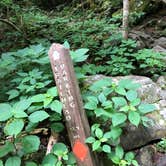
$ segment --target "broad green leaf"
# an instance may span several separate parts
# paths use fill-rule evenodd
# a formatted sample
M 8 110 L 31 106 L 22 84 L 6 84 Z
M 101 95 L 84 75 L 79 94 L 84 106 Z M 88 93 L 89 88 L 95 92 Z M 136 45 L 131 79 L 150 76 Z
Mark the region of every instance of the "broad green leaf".
M 125 154 L 125 160 L 129 161 L 129 162 L 134 159 L 134 153 L 133 152 L 129 152 Z
M 97 104 L 94 102 L 87 102 L 86 104 L 85 102 L 84 108 L 90 110 L 95 110 L 97 108 Z
M 131 82 L 133 83 L 126 84 L 125 88 L 131 90 L 136 90 L 142 86 L 138 83 Z
M 13 119 L 13 120 L 6 124 L 6 125 L 4 129 L 5 134 L 8 135 L 13 136 L 14 134 L 15 137 L 20 133 L 24 126 L 24 121 L 21 119 Z
M 30 153 L 32 153 L 38 151 L 40 143 L 40 141 L 39 137 L 38 137 L 34 135 L 30 135 L 23 137 L 21 143 L 22 141 L 22 149 L 25 154 Z
M 137 92 L 133 90 L 129 90 L 126 94 L 126 98 L 130 101 L 134 101 L 137 97 Z
M 16 98 L 18 95 L 19 97 L 19 91 L 17 90 L 11 90 L 7 92 L 8 93 L 5 93 L 9 95 L 8 100 L 10 100 Z
M 15 118 L 23 118 L 29 116 L 23 111 L 12 110 L 12 113 Z
M 57 143 L 55 144 L 54 145 L 52 151 L 53 153 L 59 157 L 61 157 L 65 154 L 67 154 L 68 150 L 65 144 L 61 143 Z
M 29 120 L 33 123 L 37 123 L 42 121 L 48 118 L 49 116 L 49 114 L 47 112 L 43 111 L 37 111 L 35 112 L 31 114 L 30 113 Z
M 88 96 L 87 99 L 90 103 L 95 103 L 97 105 L 98 104 L 98 100 L 97 97 L 93 96 Z
M 62 161 L 58 160 L 58 163 L 57 161 L 56 166 L 63 166 Z
M 128 110 L 129 112 L 130 106 L 127 105 L 122 107 L 118 110 L 121 112 L 126 112 L 127 114 Z
M 102 103 L 106 102 L 106 98 L 104 94 L 103 93 L 99 93 L 101 94 L 98 96 L 99 101 Z
M 102 106 L 105 108 L 103 109 L 108 109 L 113 107 L 113 103 L 109 100 L 108 100 L 104 102 L 103 101 Z
M 140 113 L 138 113 L 134 111 L 130 111 L 128 115 L 128 118 L 130 122 L 134 125 L 138 127 L 138 126 L 140 122 L 141 118 L 139 114 Z
M 29 161 L 25 163 L 25 166 L 36 166 L 38 165 L 34 162 Z
M 104 89 L 102 89 L 102 93 L 106 96 L 110 95 L 113 91 L 114 90 L 110 87 L 104 87 Z
M 41 45 L 43 44 L 37 44 L 39 45 L 31 45 L 29 49 L 31 50 L 33 54 L 34 54 L 34 53 L 38 55 L 39 53 L 39 55 L 44 52 L 45 48 L 45 47 Z M 24 52 L 25 52 L 25 51 L 24 50 Z
M 99 128 L 97 128 L 95 132 L 95 134 L 98 139 L 102 138 L 103 134 L 103 131 Z
M 85 142 L 88 143 L 93 143 L 97 140 L 93 137 L 88 137 Z
M 98 141 L 95 141 L 92 145 L 92 150 L 95 151 L 100 148 L 101 142 L 97 140 Z
M 34 102 L 43 102 L 45 98 L 45 95 L 43 94 L 40 94 L 36 95 L 32 97 L 31 96 L 31 101 Z
M 68 156 L 68 160 L 64 162 L 67 163 L 65 164 L 71 165 L 76 163 L 76 160 L 74 155 L 72 154 L 74 153 L 69 153 Z
M 32 131 L 37 127 L 38 123 L 33 123 L 29 121 L 29 122 L 25 128 L 26 133 L 27 132 L 31 132 Z
M 132 162 L 133 166 L 139 166 L 138 162 L 136 160 L 132 160 Z
M 100 126 L 100 124 L 93 124 L 91 127 L 92 134 L 97 128 L 101 127 Z
M 104 132 L 103 138 L 107 139 L 111 138 L 111 132 L 110 131 L 105 133 Z
M 63 45 L 66 49 L 70 49 L 70 45 L 68 41 L 65 41 L 63 44 Z
M 77 49 L 75 52 L 80 56 L 84 55 L 90 50 L 86 48 L 80 48 L 82 49 Z
M 102 142 L 107 142 L 109 140 L 106 138 L 104 138 L 104 136 L 100 139 L 100 142 L 104 143 Z
M 112 101 L 113 101 L 115 105 L 115 109 L 116 108 L 127 105 L 127 102 L 125 98 L 121 97 L 112 97 Z
M 15 157 L 10 157 L 6 160 L 5 165 L 6 166 L 20 166 L 21 164 L 21 159 L 17 156 L 13 156 Z
M 3 162 L 4 161 L 0 160 L 0 166 L 3 166 Z
M 135 84 L 132 80 L 128 79 L 124 79 L 119 81 L 119 86 L 130 90 L 135 90 L 139 88 L 140 86 L 140 84 L 136 83 Z
M 49 116 L 49 121 L 53 121 L 53 122 L 62 120 L 62 115 L 59 114 L 55 112 L 56 113 L 51 114 L 50 118 Z
M 127 118 L 127 116 L 125 114 L 121 113 L 117 113 L 113 114 L 112 118 L 112 122 L 113 126 L 116 126 L 121 124 L 125 122 Z
M 96 117 L 101 117 L 99 116 L 104 115 L 104 112 L 105 110 L 101 108 L 98 108 L 94 110 L 94 111 L 96 115 Z
M 62 132 L 64 129 L 64 125 L 62 123 L 58 122 L 56 123 L 52 123 L 51 126 L 51 130 L 52 130 L 56 133 Z
M 155 110 L 157 108 L 152 104 L 145 104 L 141 103 L 143 104 L 139 105 L 138 110 L 139 108 L 139 111 L 143 114 L 149 113 Z
M 123 158 L 124 152 L 123 148 L 122 147 L 118 145 L 117 147 L 116 145 L 115 152 L 116 156 L 118 156 L 121 160 Z
M 113 140 L 115 140 L 119 138 L 122 133 L 122 129 L 118 127 L 111 127 L 110 136 Z
M 57 100 L 54 100 L 50 105 L 51 110 L 56 112 L 60 114 L 62 113 L 62 107 L 63 107 L 61 102 Z
M 112 163 L 119 164 L 120 162 L 120 158 L 117 156 L 113 153 L 113 152 L 109 154 L 109 159 L 110 159 L 114 162 Z
M 5 121 L 12 117 L 12 111 L 11 113 L 12 108 L 9 104 L 1 103 L 0 104 L 0 122 L 3 121 Z
M 89 51 L 89 49 L 83 48 L 79 49 L 75 50 L 77 51 L 70 51 L 70 53 L 71 57 L 74 62 L 81 62 L 85 61 L 88 57 L 89 56 L 85 54 Z
M 106 87 L 111 85 L 112 84 L 112 80 L 109 78 L 106 78 L 102 79 L 98 81 L 95 82 L 95 83 L 91 85 L 89 89 L 95 92 L 100 91 L 102 89 L 106 88 Z
M 58 92 L 56 87 L 53 87 L 47 90 L 47 95 L 48 93 L 51 97 L 55 97 L 58 96 Z
M 111 147 L 108 145 L 103 145 L 102 150 L 106 153 L 110 153 L 111 151 Z
M 45 165 L 50 166 L 55 166 L 55 164 L 56 164 L 58 160 L 56 156 L 50 153 L 51 154 L 46 155 L 43 160 L 42 162 L 42 166 L 47 166 Z
M 139 105 L 141 101 L 140 98 L 136 98 L 135 100 L 132 100 L 130 104 L 133 106 L 138 106 Z
M 62 159 L 64 160 L 68 160 L 68 155 L 64 154 L 66 155 L 63 155 Z
M 127 88 L 126 87 L 127 84 L 131 84 L 132 82 L 132 80 L 128 79 L 123 79 L 121 80 L 120 80 L 118 84 L 119 84 L 119 87 L 123 88 Z
M 44 108 L 45 108 L 52 102 L 53 98 L 52 96 L 48 96 L 46 93 L 44 100 Z
M 43 103 L 39 102 L 40 103 L 36 103 L 30 106 L 26 112 L 29 114 L 42 109 L 43 107 Z
M 13 107 L 14 110 L 16 110 L 16 112 L 19 111 L 25 111 L 31 104 L 31 100 L 29 99 L 26 99 L 22 100 L 16 103 Z
M 119 85 L 115 90 L 115 92 L 121 95 L 126 95 L 126 91 L 123 87 L 119 87 Z
M 7 155 L 9 152 L 13 152 L 14 150 L 14 145 L 10 142 L 8 141 L 4 144 L 6 145 L 1 146 L 0 151 L 0 158 L 2 158 L 2 157 Z
M 130 112 L 131 111 L 137 111 L 137 108 L 131 105 L 129 107 Z

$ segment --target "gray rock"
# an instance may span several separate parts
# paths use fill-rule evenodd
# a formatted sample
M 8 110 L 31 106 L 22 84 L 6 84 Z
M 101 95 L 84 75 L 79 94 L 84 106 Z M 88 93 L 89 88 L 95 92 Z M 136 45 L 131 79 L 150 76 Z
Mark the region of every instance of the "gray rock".
M 155 40 L 154 45 L 153 43 L 154 48 L 155 46 L 159 46 L 166 49 L 166 37 L 160 37 L 159 39 Z
M 163 87 L 166 83 L 166 79 L 162 77 L 158 79 L 157 83 L 153 82 L 150 78 L 142 76 L 135 76 L 132 75 L 128 76 L 124 76 L 112 77 L 113 82 L 117 82 L 122 79 L 131 79 L 135 82 L 141 84 L 141 88 L 138 89 L 138 93 L 143 102 L 145 102 L 155 104 L 156 108 L 156 111 L 147 115 L 149 117 L 153 119 L 154 121 L 154 125 L 148 128 L 140 125 L 138 128 L 132 125 L 131 124 L 125 127 L 124 128 L 124 132 L 121 138 L 121 143 L 125 150 L 131 150 L 142 146 L 145 145 L 154 140 L 160 139 L 164 137 L 166 137 L 166 90 L 165 86 Z M 87 77 L 84 84 L 92 84 L 94 81 L 99 80 L 105 77 L 106 76 L 101 75 L 98 75 L 94 76 Z
M 152 146 L 146 146 L 140 149 L 138 154 L 137 154 L 136 158 L 140 166 L 155 166 L 155 163 L 153 161 L 153 157 L 155 153 L 155 148 Z
M 155 166 L 166 166 L 166 154 L 163 154 L 163 155 L 159 157 L 157 161 L 154 163 L 156 163 Z
M 153 50 L 156 52 L 160 52 L 159 53 L 163 54 L 163 55 L 162 59 L 166 66 L 166 49 L 158 45 L 154 47 L 153 46 Z
M 142 31 L 140 31 L 132 30 L 131 32 L 130 30 L 129 37 L 137 41 L 137 47 L 140 49 L 147 47 L 148 47 L 152 44 L 154 39 L 153 40 L 152 36 Z
M 158 45 L 157 45 L 153 47 L 153 50 L 156 52 L 162 53 L 166 53 L 166 49 Z
M 141 148 L 138 151 L 137 149 L 136 155 L 136 159 L 138 162 L 140 166 L 166 166 L 166 154 L 158 152 L 157 150 L 156 152 L 156 147 L 153 145 L 149 145 L 145 146 Z

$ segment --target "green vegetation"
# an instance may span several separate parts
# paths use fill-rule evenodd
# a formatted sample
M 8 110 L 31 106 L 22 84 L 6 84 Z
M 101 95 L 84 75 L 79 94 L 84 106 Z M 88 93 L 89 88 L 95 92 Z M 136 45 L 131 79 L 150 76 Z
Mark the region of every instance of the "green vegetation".
M 162 138 L 162 140 L 156 144 L 157 150 L 160 152 L 165 153 L 166 151 L 166 138 Z
M 103 74 L 108 76 L 131 75 L 129 74 L 143 75 L 152 77 L 158 75 L 165 74 L 165 65 L 163 61 L 163 55 L 155 52 L 150 48 L 138 49 L 137 42 L 132 39 L 124 40 L 121 35 L 122 16 L 119 11 L 122 6 L 121 1 L 107 0 L 91 5 L 87 2 L 81 5 L 72 0 L 70 3 L 50 1 L 50 5 L 44 1 L 29 0 L 0 0 L 0 49 L 1 53 L 0 58 L 0 77 L 1 81 L 0 90 L 0 166 L 18 166 L 22 165 L 29 166 L 35 166 L 39 165 L 46 166 L 51 165 L 62 166 L 60 165 L 72 166 L 76 165 L 76 161 L 71 151 L 63 120 L 62 109 L 62 104 L 59 99 L 57 88 L 55 86 L 48 56 L 48 50 L 52 42 L 63 43 L 66 48 L 70 49 L 70 55 L 73 61 L 77 77 L 81 81 L 88 75 Z M 137 127 L 142 124 L 146 127 L 153 124 L 152 120 L 147 118 L 146 114 L 155 110 L 153 105 L 142 103 L 137 93 L 137 89 L 139 85 L 134 83 L 129 80 L 121 80 L 118 84 L 112 83 L 111 79 L 105 79 L 96 82 L 87 88 L 83 88 L 82 91 L 86 112 L 91 122 L 91 135 L 86 141 L 90 146 L 92 150 L 107 158 L 117 165 L 121 166 L 134 165 L 138 165 L 133 152 L 125 152 L 120 143 L 120 137 L 123 132 L 123 127 L 129 123 Z M 48 137 L 52 132 L 62 135 L 62 141 L 55 143 L 50 154 L 45 155 Z M 136 25 L 147 14 L 143 11 L 137 12 L 133 11 L 130 15 L 130 27 Z M 165 138 L 156 146 L 165 151 Z M 57 5 L 53 9 L 51 4 Z M 101 5 L 101 9 L 96 6 Z M 107 10 L 109 5 L 110 11 Z
M 112 83 L 110 79 L 104 79 L 96 82 L 89 87 L 90 92 L 88 92 L 86 96 L 85 109 L 89 111 L 87 113 L 91 117 L 96 117 L 95 122 L 101 122 L 98 124 L 96 123 L 92 125 L 91 130 L 92 137 L 87 138 L 86 142 L 92 144 L 92 150 L 100 153 L 103 152 L 107 154 L 108 158 L 112 160 L 114 164 L 125 165 L 131 165 L 131 163 L 136 166 L 139 164 L 134 160 L 134 153 L 132 158 L 128 158 L 124 157 L 124 151 L 120 144 L 120 137 L 123 132 L 123 128 L 127 123 L 131 123 L 133 125 L 137 127 L 141 124 L 145 126 L 152 125 L 152 120 L 147 118 L 146 114 L 155 110 L 154 106 L 150 104 L 141 103 L 141 101 L 137 93 L 137 89 L 140 85 L 132 82 L 131 80 L 121 80 L 118 84 Z M 107 130 L 105 131 L 106 126 L 109 126 Z M 128 152 L 126 155 L 128 156 Z

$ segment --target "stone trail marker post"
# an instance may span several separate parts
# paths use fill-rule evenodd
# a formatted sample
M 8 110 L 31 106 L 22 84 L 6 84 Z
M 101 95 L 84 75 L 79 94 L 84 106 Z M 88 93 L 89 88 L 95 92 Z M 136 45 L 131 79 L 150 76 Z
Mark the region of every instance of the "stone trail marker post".
M 90 130 L 87 118 L 85 112 L 83 108 L 83 103 L 81 97 L 79 88 L 75 75 L 73 66 L 72 61 L 69 54 L 69 50 L 64 47 L 63 45 L 57 44 L 52 44 L 52 45 L 49 51 L 49 56 L 53 73 L 57 88 L 59 93 L 60 99 L 63 104 L 63 112 L 66 122 L 66 126 L 71 144 L 72 148 L 72 150 L 77 160 L 77 165 L 80 166 L 96 166 L 95 161 L 92 154 L 91 153 L 89 148 L 85 143 L 85 139 L 89 136 L 90 132 Z

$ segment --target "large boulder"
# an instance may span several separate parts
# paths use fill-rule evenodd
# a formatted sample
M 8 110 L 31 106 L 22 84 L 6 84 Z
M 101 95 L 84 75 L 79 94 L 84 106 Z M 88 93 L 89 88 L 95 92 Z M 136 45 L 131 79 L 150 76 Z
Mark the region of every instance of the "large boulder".
M 166 166 L 166 154 L 158 152 L 157 150 L 156 152 L 156 147 L 153 145 L 148 145 L 146 146 L 145 146 L 140 149 L 136 152 L 136 158 L 140 166 Z
M 155 46 L 159 46 L 166 49 L 166 37 L 161 37 L 156 40 L 155 41 L 153 45 Z
M 125 150 L 130 150 L 141 147 L 142 146 L 147 144 L 152 141 L 160 139 L 164 137 L 166 137 L 166 77 L 162 76 L 159 78 L 157 82 L 153 82 L 150 78 L 142 76 L 136 76 L 130 75 L 132 76 L 124 76 L 112 77 L 112 82 L 117 82 L 122 79 L 130 79 L 137 83 L 141 83 L 141 88 L 138 89 L 138 93 L 140 98 L 145 102 L 155 104 L 156 108 L 156 111 L 147 115 L 148 116 L 154 120 L 154 125 L 149 127 L 145 127 L 141 125 L 138 128 L 132 125 L 128 125 L 128 126 L 124 128 L 124 132 L 121 138 L 121 143 Z M 91 76 L 86 78 L 85 83 L 85 85 L 90 84 L 105 77 L 105 76 L 101 75 L 97 75 L 95 76 Z

